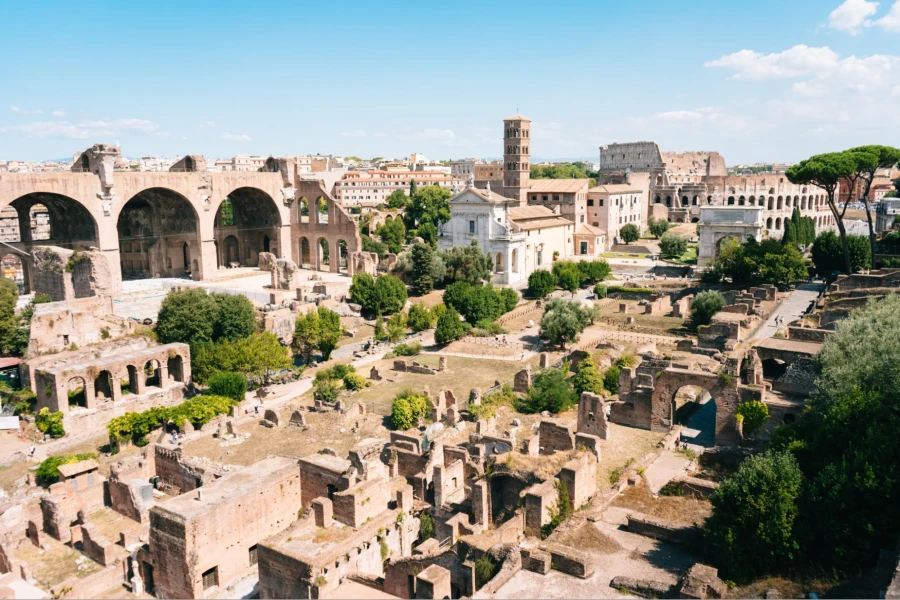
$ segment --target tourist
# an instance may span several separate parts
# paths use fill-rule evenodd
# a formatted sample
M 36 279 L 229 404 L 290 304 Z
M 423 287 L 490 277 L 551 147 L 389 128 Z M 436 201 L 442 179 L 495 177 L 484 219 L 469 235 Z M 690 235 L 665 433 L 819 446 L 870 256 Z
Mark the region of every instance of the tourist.
M 33 445 L 32 444 L 29 448 L 29 458 L 32 459 L 33 459 L 36 451 L 36 447 Z

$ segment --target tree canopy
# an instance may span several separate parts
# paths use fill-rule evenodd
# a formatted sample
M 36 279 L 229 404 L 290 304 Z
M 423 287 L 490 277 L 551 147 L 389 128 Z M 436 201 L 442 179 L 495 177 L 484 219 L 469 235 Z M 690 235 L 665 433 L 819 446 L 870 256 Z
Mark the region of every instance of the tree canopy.
M 656 219 L 652 217 L 648 221 L 648 226 L 650 233 L 659 239 L 668 231 L 671 225 L 666 219 Z
M 619 231 L 620 238 L 627 244 L 636 241 L 640 238 L 640 229 L 633 223 L 627 223 Z
M 410 202 L 405 212 L 404 219 L 407 230 L 416 231 L 417 235 L 426 238 L 425 233 L 435 235 L 440 226 L 450 220 L 451 216 L 450 206 L 448 201 L 451 196 L 450 191 L 437 185 L 430 185 L 416 189 L 411 195 Z M 423 225 L 431 226 L 423 231 Z M 426 239 L 430 244 L 433 240 Z
M 706 283 L 720 283 L 724 277 L 730 279 L 736 284 L 785 284 L 798 280 L 805 280 L 808 276 L 806 261 L 796 248 L 782 245 L 778 240 L 768 239 L 758 243 L 753 237 L 742 243 L 734 237 L 721 242 L 719 255 L 700 278 Z
M 396 218 L 387 220 L 376 228 L 375 234 L 379 236 L 381 240 L 388 248 L 391 252 L 396 254 L 400 252 L 406 240 L 407 229 L 404 224 L 403 220 L 398 217 Z
M 706 325 L 710 323 L 713 316 L 725 306 L 725 300 L 721 293 L 715 290 L 706 290 L 698 293 L 691 304 L 691 313 L 692 321 L 697 325 Z
M 843 252 L 840 239 L 833 231 L 828 230 L 818 234 L 812 247 L 812 259 L 818 274 L 825 277 L 831 277 L 833 272 L 846 272 Z M 847 235 L 847 242 L 851 258 L 851 267 L 854 272 L 871 266 L 870 241 L 863 236 Z
M 660 242 L 661 255 L 666 258 L 679 258 L 687 251 L 688 243 L 687 239 L 673 233 L 666 233 L 662 235 Z
M 481 251 L 477 241 L 473 239 L 469 246 L 455 246 L 442 254 L 443 261 L 446 268 L 446 280 L 451 281 L 463 281 L 472 285 L 477 285 L 484 281 L 490 281 L 491 277 L 492 261 L 490 255 Z
M 557 288 L 557 280 L 555 275 L 550 271 L 542 269 L 534 270 L 529 276 L 528 281 L 528 290 L 529 296 L 536 298 L 544 298 Z
M 543 318 L 540 325 L 540 337 L 547 340 L 552 345 L 564 346 L 568 343 L 574 343 L 589 323 L 590 315 L 586 308 L 578 301 L 553 298 L 546 303 Z

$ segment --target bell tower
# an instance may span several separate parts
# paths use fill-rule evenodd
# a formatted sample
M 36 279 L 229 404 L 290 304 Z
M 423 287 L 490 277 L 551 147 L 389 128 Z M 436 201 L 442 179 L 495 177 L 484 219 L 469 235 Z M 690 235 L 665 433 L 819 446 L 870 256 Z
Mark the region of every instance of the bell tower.
M 519 114 L 504 119 L 504 161 L 503 170 L 504 196 L 518 201 L 521 206 L 527 204 L 527 191 L 530 186 L 530 119 Z

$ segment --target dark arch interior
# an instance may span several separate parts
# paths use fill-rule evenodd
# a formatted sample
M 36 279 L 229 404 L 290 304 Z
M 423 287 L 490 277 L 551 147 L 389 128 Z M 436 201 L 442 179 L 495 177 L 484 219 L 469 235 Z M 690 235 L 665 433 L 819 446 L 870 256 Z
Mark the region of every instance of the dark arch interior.
M 199 268 L 199 248 L 197 215 L 188 200 L 174 191 L 162 188 L 152 188 L 136 194 L 123 208 L 117 222 L 122 273 L 124 279 L 146 278 L 157 275 L 177 277 L 186 275 Z
M 521 494 L 528 486 L 525 482 L 515 477 L 504 475 L 499 475 L 491 478 L 490 483 L 491 502 L 492 520 L 494 524 L 499 524 L 509 519 L 521 505 Z
M 707 389 L 696 386 L 683 386 L 677 390 L 672 399 L 671 406 L 672 425 L 683 425 L 681 439 L 688 443 L 706 447 L 715 446 L 716 413 L 717 409 L 715 401 Z
M 10 206 L 14 210 L 4 209 L 0 216 L 3 225 L 10 227 L 9 241 L 28 242 L 39 241 L 43 244 L 72 249 L 85 249 L 90 246 L 96 246 L 98 237 L 96 224 L 90 212 L 78 202 L 63 195 L 41 192 L 28 194 L 13 201 Z
M 220 204 L 215 221 L 215 240 L 219 249 L 218 263 L 219 267 L 227 267 L 234 263 L 244 266 L 257 266 L 260 252 L 271 252 L 278 257 L 283 256 L 277 243 L 281 219 L 274 201 L 267 193 L 255 188 L 243 187 L 235 190 Z M 236 243 L 236 250 L 232 250 Z

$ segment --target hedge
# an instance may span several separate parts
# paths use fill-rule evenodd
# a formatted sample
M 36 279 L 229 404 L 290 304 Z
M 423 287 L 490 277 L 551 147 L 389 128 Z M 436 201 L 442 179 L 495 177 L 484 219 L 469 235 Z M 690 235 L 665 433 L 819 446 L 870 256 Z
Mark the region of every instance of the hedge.
M 121 416 L 113 419 L 106 425 L 112 448 L 117 449 L 119 442 L 124 441 L 130 438 L 136 445 L 144 445 L 146 435 L 151 431 L 171 421 L 180 427 L 186 420 L 191 422 L 195 427 L 200 427 L 219 415 L 228 413 L 232 406 L 236 404 L 231 398 L 213 395 L 205 395 L 192 398 L 178 405 L 170 407 L 154 407 L 139 413 L 128 412 Z
M 649 288 L 643 288 L 620 286 L 607 286 L 607 294 L 618 292 L 621 293 L 630 293 L 647 294 L 654 293 L 656 290 Z

